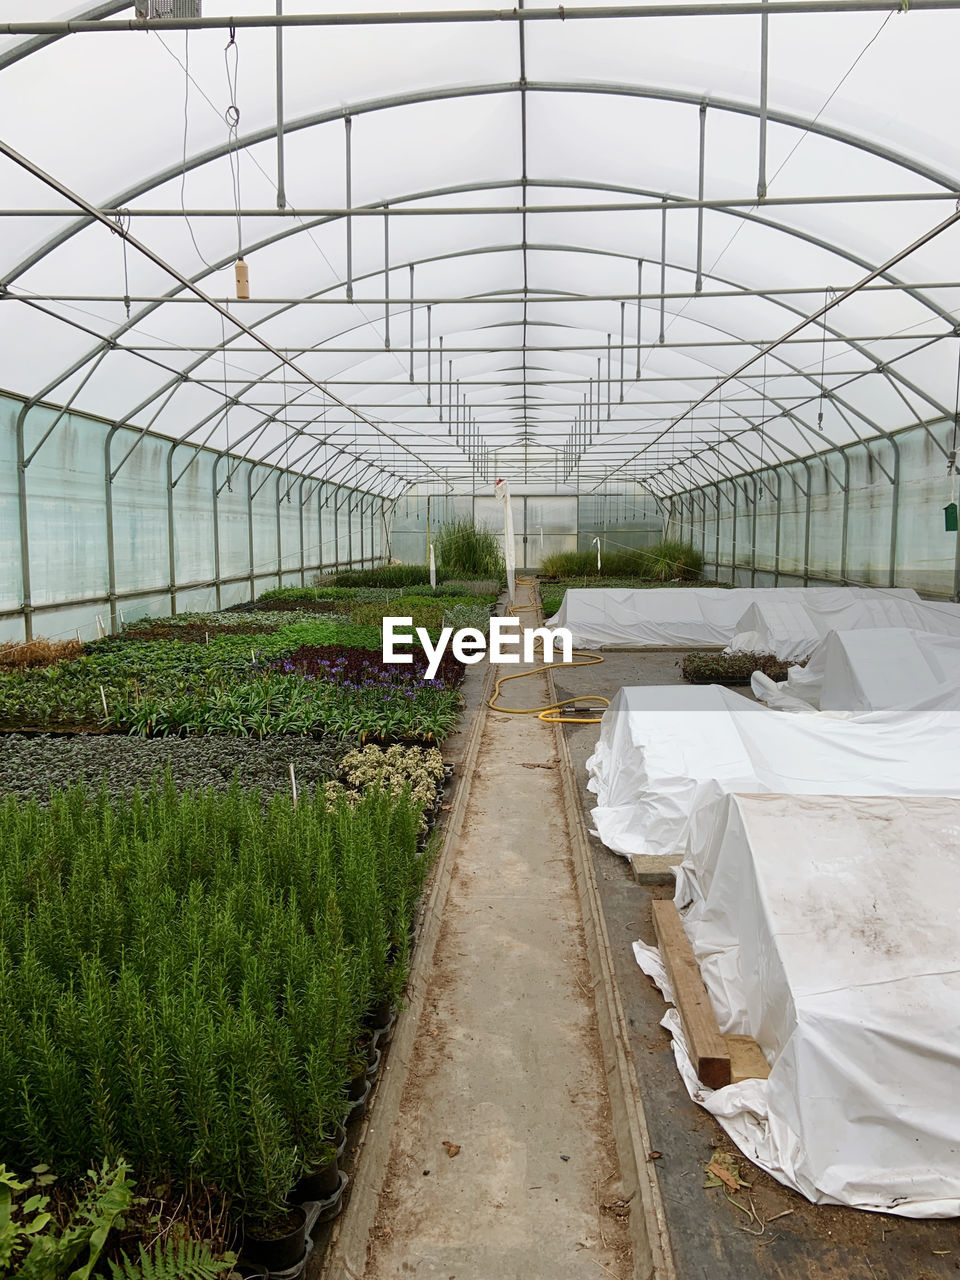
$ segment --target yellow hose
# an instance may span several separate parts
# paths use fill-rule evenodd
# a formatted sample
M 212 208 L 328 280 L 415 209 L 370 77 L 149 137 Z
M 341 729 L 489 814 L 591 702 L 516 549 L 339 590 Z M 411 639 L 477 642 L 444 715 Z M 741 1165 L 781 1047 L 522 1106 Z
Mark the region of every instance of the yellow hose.
M 496 681 L 493 695 L 487 704 L 490 709 L 506 714 L 537 715 L 540 720 L 549 723 L 600 724 L 600 717 L 574 717 L 557 715 L 562 707 L 582 701 L 584 696 L 589 696 L 609 707 L 609 700 L 599 695 L 583 695 L 563 700 L 540 707 L 518 708 L 498 705 L 502 685 L 508 681 L 526 678 L 559 667 L 575 667 L 603 663 L 603 658 L 597 654 L 573 650 L 574 656 L 581 660 L 568 663 L 556 662 L 543 665 L 524 672 L 499 677 Z M 537 610 L 538 606 L 533 599 L 536 580 L 530 577 L 517 579 L 517 584 L 531 588 L 529 603 L 509 607 L 510 615 L 518 617 L 522 611 Z M 542 639 L 536 642 L 542 648 Z

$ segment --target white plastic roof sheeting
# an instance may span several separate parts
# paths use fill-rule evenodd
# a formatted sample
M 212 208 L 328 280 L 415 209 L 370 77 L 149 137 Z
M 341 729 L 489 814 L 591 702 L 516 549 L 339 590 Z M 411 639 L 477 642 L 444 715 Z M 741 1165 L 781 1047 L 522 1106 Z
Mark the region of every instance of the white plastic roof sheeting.
M 242 26 L 225 57 L 226 30 L 100 31 L 55 38 L 0 34 L 0 108 L 4 144 L 94 206 L 255 330 L 247 336 L 134 247 L 95 220 L 7 156 L 1 157 L 0 386 L 182 437 L 269 458 L 300 434 L 299 466 L 318 475 L 342 463 L 331 441 L 355 459 L 343 478 L 391 493 L 411 481 L 443 481 L 461 489 L 496 477 L 554 481 L 559 449 L 564 479 L 586 490 L 611 478 L 642 481 L 662 495 L 717 476 L 952 414 L 955 397 L 959 227 L 950 227 L 710 396 L 717 380 L 952 214 L 960 183 L 952 97 L 960 13 L 911 10 L 770 16 L 763 203 L 756 200 L 761 174 L 760 15 L 295 27 L 282 33 L 282 190 L 279 194 L 277 32 Z M 0 24 L 87 14 L 101 22 L 134 16 L 129 3 L 65 7 L 51 0 L 2 0 Z M 204 0 L 205 19 L 274 13 L 262 0 Z M 240 248 L 249 264 L 252 300 L 235 302 L 233 265 Z M 337 11 L 314 0 L 282 0 L 285 16 Z M 376 209 L 345 219 L 347 119 L 350 123 L 350 206 Z M 224 118 L 231 102 L 240 110 L 235 147 Z M 704 208 L 677 206 L 699 197 L 702 122 Z M 384 204 L 389 204 L 389 273 L 385 272 Z M 462 403 L 452 432 L 450 393 Z M 287 369 L 258 337 L 295 363 Z M 86 382 L 94 353 L 108 352 Z
M 726 797 L 705 809 L 692 851 L 679 873 L 676 898 L 722 1031 L 755 1036 L 772 1067 L 768 1080 L 750 1079 L 712 1092 L 696 1080 L 675 1008 L 663 1020 L 675 1037 L 674 1050 L 689 1093 L 717 1118 L 747 1157 L 810 1200 L 914 1217 L 952 1217 L 960 1213 L 960 1121 L 953 1084 L 960 1061 L 955 1030 L 960 1014 L 960 947 L 957 933 L 960 802 L 954 799 L 851 798 L 834 796 L 739 795 Z M 637 960 L 672 1000 L 658 952 L 636 943 Z

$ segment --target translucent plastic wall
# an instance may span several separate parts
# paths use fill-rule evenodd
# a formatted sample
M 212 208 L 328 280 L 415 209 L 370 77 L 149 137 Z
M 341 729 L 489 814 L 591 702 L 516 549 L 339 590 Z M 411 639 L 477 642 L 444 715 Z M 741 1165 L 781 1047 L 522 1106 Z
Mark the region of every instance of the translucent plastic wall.
M 0 640 L 18 640 L 28 636 L 93 638 L 139 616 L 210 610 L 245 601 L 268 588 L 301 584 L 324 569 L 372 564 L 384 555 L 384 499 L 262 463 L 247 461 L 81 415 L 36 405 L 24 414 L 24 401 L 0 394 Z M 22 470 L 18 469 L 18 421 L 22 432 Z
M 545 558 L 553 553 L 588 548 L 599 535 L 603 551 L 640 546 L 659 540 L 664 524 L 656 500 L 637 486 L 625 486 L 619 490 L 594 494 L 538 492 L 536 486 L 513 485 L 511 498 L 517 566 L 534 572 Z M 490 488 L 483 492 L 461 495 L 428 494 L 420 490 L 411 490 L 394 505 L 391 547 L 394 557 L 409 563 L 426 563 L 428 518 L 431 531 L 450 520 L 471 520 L 494 531 L 502 545 L 504 533 L 504 509 Z
M 738 585 L 837 582 L 912 587 L 926 595 L 957 598 L 960 591 L 960 556 L 957 533 L 946 529 L 944 507 L 957 500 L 957 477 L 947 476 L 947 453 L 952 446 L 953 424 L 911 428 L 883 438 L 815 455 L 799 462 L 701 486 L 674 497 L 669 531 L 703 549 L 706 573 Z

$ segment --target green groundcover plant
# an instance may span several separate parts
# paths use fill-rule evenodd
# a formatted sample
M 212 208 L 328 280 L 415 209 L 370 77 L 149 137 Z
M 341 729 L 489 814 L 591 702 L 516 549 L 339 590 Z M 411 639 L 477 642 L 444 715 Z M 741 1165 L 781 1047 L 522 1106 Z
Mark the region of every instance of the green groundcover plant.
M 215 635 L 206 643 L 182 643 L 176 640 L 108 640 L 91 647 L 88 653 L 76 660 L 0 676 L 0 727 L 111 729 L 146 736 L 222 733 L 262 738 L 279 734 L 305 735 L 325 732 L 342 741 L 353 736 L 437 740 L 455 726 L 461 700 L 455 691 L 422 682 L 411 667 L 411 678 L 387 688 L 346 689 L 319 679 L 306 681 L 274 669 L 273 662 L 306 646 L 345 646 L 379 653 L 382 645 L 380 619 L 387 606 L 370 603 L 370 623 L 344 625 L 320 621 L 298 622 L 258 636 Z M 421 616 L 441 628 L 445 606 L 431 600 Z M 470 606 L 476 605 L 473 597 L 462 597 Z
M 15 1170 L 45 1162 L 66 1178 L 80 1178 L 91 1165 L 126 1160 L 143 1186 L 172 1185 L 191 1197 L 213 1195 L 254 1221 L 267 1222 L 282 1211 L 296 1178 L 322 1160 L 347 1108 L 346 1085 L 358 1055 L 363 1018 L 377 1003 L 398 1001 L 406 978 L 410 926 L 430 859 L 417 848 L 421 809 L 406 790 L 395 796 L 372 784 L 356 802 L 330 805 L 322 792 L 274 799 L 264 808 L 255 794 L 195 792 L 179 795 L 169 782 L 123 803 L 78 789 L 55 798 L 48 809 L 7 799 L 0 807 L 0 1152 Z

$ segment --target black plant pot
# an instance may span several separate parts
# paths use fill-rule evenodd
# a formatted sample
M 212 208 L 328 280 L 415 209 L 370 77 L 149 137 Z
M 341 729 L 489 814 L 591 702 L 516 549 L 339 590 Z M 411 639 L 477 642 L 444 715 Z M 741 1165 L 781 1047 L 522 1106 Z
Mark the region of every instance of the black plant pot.
M 346 1174 L 340 1171 L 338 1185 L 334 1193 L 323 1203 L 319 1207 L 317 1222 L 321 1224 L 331 1221 L 338 1216 L 343 1207 L 344 1194 L 347 1188 L 349 1181 Z
M 285 1222 L 278 1234 L 258 1235 L 256 1228 L 245 1232 L 243 1251 L 245 1260 L 263 1264 L 269 1272 L 288 1270 L 300 1262 L 306 1251 L 306 1213 L 301 1206 L 293 1206 L 287 1216 L 290 1222 Z
M 355 1103 L 362 1097 L 367 1086 L 366 1074 L 364 1069 L 350 1079 L 348 1087 L 348 1097 L 351 1103 Z
M 382 1000 L 369 1008 L 364 1018 L 364 1025 L 371 1030 L 379 1030 L 389 1023 L 392 1012 L 392 1002 L 388 1000 Z
M 266 1267 L 261 1264 L 239 1261 L 233 1265 L 225 1280 L 261 1280 L 270 1276 Z
M 301 1205 L 307 1202 L 324 1202 L 334 1195 L 338 1188 L 340 1180 L 337 1159 L 336 1154 L 324 1164 L 301 1178 L 296 1185 L 291 1196 L 292 1204 Z
M 371 1082 L 364 1076 L 359 1077 L 363 1082 L 365 1087 L 362 1093 L 357 1099 L 352 1102 L 348 1116 L 348 1122 L 362 1118 L 365 1113 L 370 1094 L 373 1087 Z
M 380 1049 L 378 1048 L 374 1050 L 373 1056 L 365 1073 L 367 1079 L 372 1082 L 376 1079 L 380 1069 L 382 1055 Z

